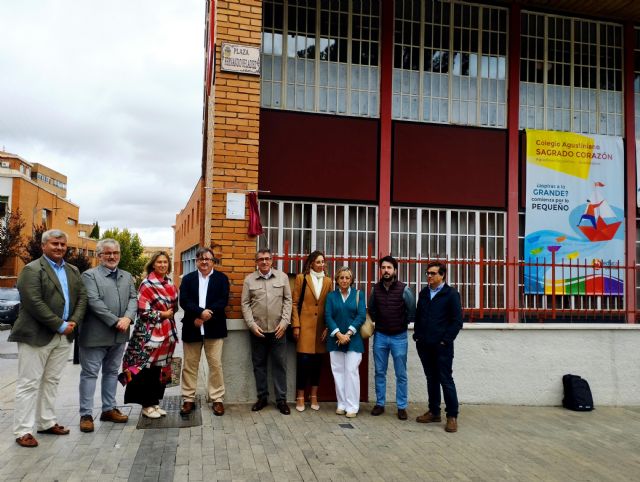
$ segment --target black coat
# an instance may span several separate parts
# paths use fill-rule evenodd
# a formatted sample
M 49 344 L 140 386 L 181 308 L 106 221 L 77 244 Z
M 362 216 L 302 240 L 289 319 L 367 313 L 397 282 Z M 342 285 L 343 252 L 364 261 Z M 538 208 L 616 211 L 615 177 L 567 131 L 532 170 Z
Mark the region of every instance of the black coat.
M 199 327 L 194 326 L 194 320 L 200 316 L 204 309 L 210 309 L 213 313 L 212 318 L 204 323 L 205 333 L 204 338 L 211 339 L 225 338 L 227 334 L 227 329 L 225 308 L 228 304 L 229 294 L 229 281 L 226 275 L 214 269 L 209 279 L 205 308 L 199 307 L 199 286 L 198 271 L 191 272 L 183 277 L 180 287 L 180 305 L 185 313 L 183 319 L 182 338 L 183 342 L 197 342 L 203 340 Z
M 460 296 L 457 290 L 446 284 L 431 300 L 429 286 L 420 291 L 414 327 L 414 340 L 430 344 L 441 343 L 452 344 L 463 325 Z

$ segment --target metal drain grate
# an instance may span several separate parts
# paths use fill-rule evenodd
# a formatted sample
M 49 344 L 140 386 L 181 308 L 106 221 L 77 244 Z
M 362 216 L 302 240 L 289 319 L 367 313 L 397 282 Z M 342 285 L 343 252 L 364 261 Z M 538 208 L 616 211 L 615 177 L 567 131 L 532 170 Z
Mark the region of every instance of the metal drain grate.
M 0 358 L 3 359 L 18 359 L 18 354 L 16 353 L 8 353 L 4 354 L 0 353 Z
M 201 404 L 200 396 L 197 398 L 195 410 L 187 416 L 181 416 L 180 411 L 182 401 L 180 396 L 169 396 L 160 401 L 160 407 L 167 411 L 167 416 L 156 419 L 152 419 L 145 417 L 140 413 L 136 429 L 154 429 L 177 428 L 182 428 L 193 427 L 202 425 Z
M 341 423 L 340 422 L 339 427 L 347 429 L 352 429 L 355 427 L 350 423 Z

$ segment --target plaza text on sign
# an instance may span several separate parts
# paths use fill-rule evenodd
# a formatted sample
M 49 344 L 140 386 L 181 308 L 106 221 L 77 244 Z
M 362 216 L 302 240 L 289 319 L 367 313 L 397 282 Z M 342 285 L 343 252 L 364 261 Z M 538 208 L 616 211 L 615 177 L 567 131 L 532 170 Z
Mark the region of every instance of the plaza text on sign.
M 226 43 L 222 43 L 221 48 L 221 70 L 224 71 L 256 75 L 260 75 L 260 49 L 259 47 Z

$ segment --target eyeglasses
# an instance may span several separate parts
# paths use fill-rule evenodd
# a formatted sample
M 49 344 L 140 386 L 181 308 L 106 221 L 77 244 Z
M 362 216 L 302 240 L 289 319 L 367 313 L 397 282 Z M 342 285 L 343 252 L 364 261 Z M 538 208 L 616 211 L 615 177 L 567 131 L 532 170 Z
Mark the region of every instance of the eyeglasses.
M 261 258 L 257 258 L 256 261 L 259 262 L 269 262 L 271 261 L 271 257 L 263 257 Z
M 213 261 L 213 258 L 209 258 L 203 257 L 202 258 L 198 258 L 199 261 L 206 262 Z
M 113 256 L 119 256 L 120 254 L 119 250 L 114 252 L 102 252 L 101 255 L 106 257 Z
M 429 276 L 435 276 L 440 274 L 439 271 L 426 271 L 426 275 Z

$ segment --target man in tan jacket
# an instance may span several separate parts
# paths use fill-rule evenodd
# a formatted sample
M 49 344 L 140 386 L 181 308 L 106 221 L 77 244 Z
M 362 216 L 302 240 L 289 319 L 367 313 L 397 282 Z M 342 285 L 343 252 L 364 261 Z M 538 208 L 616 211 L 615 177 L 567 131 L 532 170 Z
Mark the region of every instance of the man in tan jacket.
M 269 249 L 261 249 L 256 256 L 257 270 L 246 277 L 244 281 L 241 302 L 243 316 L 250 331 L 252 358 L 258 400 L 252 407 L 252 411 L 258 411 L 264 408 L 268 403 L 267 365 L 271 356 L 272 373 L 277 407 L 283 415 L 291 414 L 286 401 L 287 380 L 286 373 L 286 330 L 290 322 L 292 299 L 290 287 L 287 275 L 280 271 L 272 268 L 272 255 Z

